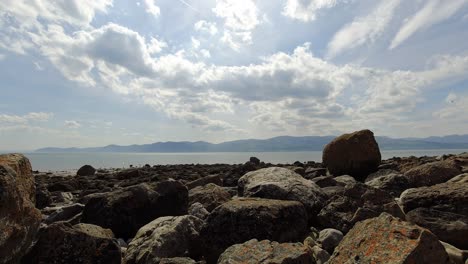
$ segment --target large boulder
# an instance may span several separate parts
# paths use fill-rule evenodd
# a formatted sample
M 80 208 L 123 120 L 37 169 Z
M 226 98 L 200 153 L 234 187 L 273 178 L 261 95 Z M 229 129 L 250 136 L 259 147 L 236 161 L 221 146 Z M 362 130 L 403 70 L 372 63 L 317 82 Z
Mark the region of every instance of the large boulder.
M 162 258 L 183 257 L 191 257 L 196 259 L 200 257 L 200 242 L 199 233 L 204 222 L 198 218 L 190 215 L 174 216 L 160 217 L 144 226 L 138 231 L 135 237 L 130 243 L 125 255 L 125 264 L 159 264 Z
M 224 252 L 219 258 L 217 263 L 220 264 L 292 264 L 290 263 L 299 264 L 314 264 L 313 257 L 309 249 L 301 243 L 280 243 L 267 240 L 258 241 L 257 239 L 253 239 L 241 244 L 236 244 L 228 248 Z
M 266 239 L 279 242 L 294 242 L 301 241 L 304 237 L 307 231 L 307 214 L 303 205 L 296 201 L 289 201 L 253 198 L 238 198 L 230 201 L 216 208 L 209 216 L 206 220 L 206 224 L 201 231 L 204 255 L 209 263 L 216 263 L 219 256 L 225 249 L 232 245 L 244 242 L 255 238 L 261 240 Z
M 9 154 L 5 155 L 0 155 L 0 263 L 14 263 L 18 261 L 31 245 L 38 230 L 41 219 L 41 214 L 39 210 L 35 208 L 35 190 L 34 179 L 31 172 L 31 166 L 29 160 L 24 156 L 20 154 Z
M 230 200 L 231 196 L 229 192 L 217 185 L 212 183 L 203 186 L 199 186 L 189 190 L 189 205 L 191 205 L 198 202 L 202 204 L 208 211 L 212 211 L 214 209 L 218 206 Z
M 304 178 L 298 174 L 288 169 L 277 167 L 271 167 L 247 173 L 238 180 L 238 192 L 240 196 L 251 197 L 256 197 L 283 200 L 291 200 L 301 202 L 307 211 L 310 222 L 315 222 L 316 216 L 325 204 L 327 195 L 322 191 L 320 187 L 311 181 Z
M 401 211 L 391 195 L 386 192 L 366 185 L 362 183 L 357 183 L 355 184 L 346 185 L 342 194 L 337 194 L 330 199 L 329 199 L 328 203 L 319 213 L 318 218 L 320 225 L 326 228 L 334 228 L 346 233 L 351 229 L 356 222 L 366 219 L 376 217 L 383 212 L 388 212 L 398 216 L 398 210 Z
M 104 229 L 98 226 L 86 224 L 81 224 L 75 227 L 63 222 L 58 222 L 50 225 L 46 228 L 40 231 L 38 236 L 38 240 L 30 252 L 23 258 L 22 263 L 77 263 L 90 264 L 99 263 L 106 264 L 121 263 L 121 250 L 115 239 L 112 238 L 112 231 Z
M 412 187 L 416 187 L 429 186 L 445 182 L 458 175 L 462 173 L 459 166 L 455 162 L 449 161 L 437 161 L 435 162 L 427 163 L 408 170 L 405 174 L 409 182 Z
M 376 171 L 381 161 L 381 154 L 373 133 L 369 130 L 363 130 L 348 134 L 344 134 L 336 138 L 331 142 L 325 146 L 322 157 L 323 163 L 328 169 L 329 172 L 334 175 L 342 175 L 346 174 L 354 177 L 358 180 L 363 181 L 367 176 L 369 174 Z
M 418 208 L 411 211 L 406 214 L 406 220 L 420 226 L 428 229 L 436 235 L 441 240 L 449 243 L 459 248 L 468 250 L 468 216 L 426 208 Z
M 158 217 L 165 216 L 174 216 L 187 214 L 188 206 L 188 191 L 186 187 L 177 181 L 171 180 L 156 183 L 154 186 L 144 183 L 96 196 L 92 198 L 86 203 L 82 216 L 82 222 L 94 224 L 111 229 L 118 236 L 126 239 L 133 237 L 140 228 Z
M 426 229 L 420 227 L 401 220 L 384 213 L 378 217 L 357 223 L 349 232 L 335 250 L 328 264 L 357 263 L 398 263 L 405 264 L 416 263 L 420 264 L 443 263 L 450 263 L 449 258 L 438 238 Z
M 96 170 L 95 168 L 90 165 L 84 165 L 78 170 L 76 174 L 79 176 L 91 176 L 95 174 Z

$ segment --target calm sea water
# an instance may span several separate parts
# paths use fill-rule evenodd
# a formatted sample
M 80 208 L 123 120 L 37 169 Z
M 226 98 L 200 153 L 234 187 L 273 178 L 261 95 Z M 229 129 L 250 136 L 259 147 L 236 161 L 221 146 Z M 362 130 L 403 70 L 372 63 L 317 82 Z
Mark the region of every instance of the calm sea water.
M 176 164 L 213 164 L 218 163 L 235 164 L 247 162 L 250 156 L 254 156 L 265 162 L 278 163 L 292 163 L 296 161 L 321 161 L 322 155 L 322 151 L 309 151 L 305 152 L 234 152 L 212 153 L 24 153 L 30 160 L 34 170 L 44 171 L 75 170 L 88 163 L 96 168 L 123 168 L 131 166 L 129 165 L 139 166 L 147 164 L 153 165 Z M 468 151 L 468 150 L 455 150 L 416 150 L 382 151 L 383 160 L 393 157 L 422 156 L 438 156 L 444 154 L 456 154 Z

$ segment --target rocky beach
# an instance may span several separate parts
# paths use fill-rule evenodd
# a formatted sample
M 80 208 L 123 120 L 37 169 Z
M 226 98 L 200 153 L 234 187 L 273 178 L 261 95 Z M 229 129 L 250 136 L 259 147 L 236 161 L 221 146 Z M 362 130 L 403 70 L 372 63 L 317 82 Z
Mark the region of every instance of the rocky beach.
M 371 131 L 363 130 L 337 137 L 324 148 L 322 162 L 295 162 L 291 164 L 270 164 L 253 157 L 243 164 L 212 164 L 148 165 L 123 169 L 96 169 L 86 164 L 73 174 L 32 171 L 30 161 L 22 154 L 0 154 L 0 263 L 87 263 L 168 264 L 213 263 L 232 264 L 243 263 L 300 264 L 347 263 L 441 263 L 468 264 L 468 153 L 435 157 L 398 157 L 382 160 L 379 147 Z

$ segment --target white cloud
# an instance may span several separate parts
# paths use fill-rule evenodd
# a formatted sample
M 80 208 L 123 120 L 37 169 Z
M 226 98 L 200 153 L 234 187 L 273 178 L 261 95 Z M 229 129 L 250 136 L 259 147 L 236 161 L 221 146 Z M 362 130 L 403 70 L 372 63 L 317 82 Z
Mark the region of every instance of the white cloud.
M 468 113 L 468 95 L 461 96 L 454 93 L 449 93 L 445 100 L 445 104 L 442 108 L 438 110 L 433 113 L 433 117 L 440 119 L 447 120 L 452 120 L 458 122 L 468 122 L 468 116 L 465 114 Z
M 155 0 L 144 0 L 145 8 L 146 8 L 145 11 L 150 14 L 154 16 L 154 17 L 158 17 L 160 14 L 160 8 L 155 4 Z
M 78 122 L 74 120 L 66 120 L 64 123 L 64 124 L 67 128 L 76 129 L 82 126 L 81 125 L 79 122 Z
M 199 32 L 207 33 L 211 35 L 215 35 L 218 31 L 218 30 L 215 23 L 214 22 L 210 22 L 203 20 L 199 20 L 201 21 L 197 21 L 194 25 L 194 29 Z
M 152 55 L 155 54 L 160 53 L 164 48 L 168 47 L 167 43 L 163 41 L 157 39 L 151 36 L 150 43 L 147 45 L 148 53 Z
M 316 19 L 317 12 L 321 9 L 328 9 L 336 6 L 339 2 L 343 2 L 347 0 L 287 0 L 282 12 L 283 15 L 291 18 L 306 22 L 312 21 Z
M 371 13 L 366 16 L 355 18 L 354 21 L 346 25 L 338 31 L 328 45 L 328 57 L 334 57 L 346 50 L 355 48 L 364 44 L 373 42 L 382 35 L 384 31 L 393 17 L 393 15 L 401 0 L 382 0 Z
M 191 40 L 192 46 L 194 49 L 198 49 L 199 48 L 201 44 L 199 40 L 193 37 L 191 37 Z
M 235 0 L 217 0 L 215 8 L 213 8 L 213 12 L 219 17 L 224 18 L 224 32 L 221 40 L 234 50 L 238 51 L 242 45 L 247 45 L 252 43 L 252 32 L 260 23 L 258 9 L 254 1 L 250 0 L 241 1 Z
M 448 19 L 458 11 L 468 2 L 467 0 L 453 0 L 449 1 L 443 0 L 428 0 L 424 7 L 409 19 L 405 21 L 403 25 L 398 32 L 394 38 L 389 48 L 392 49 L 396 48 L 418 31 L 420 31 L 439 23 L 443 21 Z
M 22 124 L 26 124 L 30 122 L 43 122 L 48 121 L 53 117 L 53 113 L 39 112 L 30 112 L 30 113 L 23 115 L 18 115 L 0 114 L 0 123 L 9 123 Z

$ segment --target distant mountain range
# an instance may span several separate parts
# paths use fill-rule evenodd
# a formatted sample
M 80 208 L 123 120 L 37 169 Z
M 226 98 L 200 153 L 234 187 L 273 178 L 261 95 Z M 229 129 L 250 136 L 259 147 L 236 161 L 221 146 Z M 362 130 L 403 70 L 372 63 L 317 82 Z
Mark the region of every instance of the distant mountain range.
M 124 146 L 114 145 L 110 145 L 102 147 L 84 148 L 42 148 L 35 151 L 38 152 L 135 152 L 158 152 L 162 153 L 179 152 L 270 152 L 293 151 L 320 151 L 336 136 L 307 136 L 303 137 L 281 136 L 268 139 L 253 139 L 230 141 L 216 144 L 203 141 L 191 142 L 186 141 L 178 142 L 160 142 L 149 144 Z M 383 150 L 407 150 L 430 149 L 468 149 L 468 135 L 450 135 L 452 136 L 420 138 L 402 138 L 398 139 L 387 137 L 376 137 L 379 147 Z

